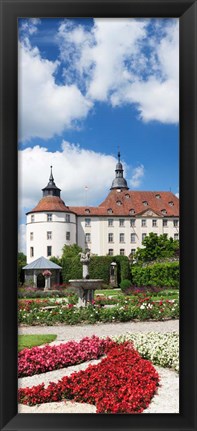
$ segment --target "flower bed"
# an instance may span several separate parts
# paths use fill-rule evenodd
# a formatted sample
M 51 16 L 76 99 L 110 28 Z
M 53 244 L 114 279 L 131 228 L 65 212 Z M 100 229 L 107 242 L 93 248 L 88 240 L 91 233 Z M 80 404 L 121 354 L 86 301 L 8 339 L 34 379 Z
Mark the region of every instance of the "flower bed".
M 172 368 L 178 372 L 179 370 L 179 337 L 178 333 L 174 332 L 170 333 L 163 333 L 152 332 L 148 333 L 128 333 L 124 335 L 113 337 L 113 340 L 119 343 L 122 343 L 126 341 L 130 341 L 134 343 L 134 346 L 144 359 L 145 358 L 151 360 L 154 364 L 159 366 Z
M 40 307 L 41 302 L 31 300 L 34 302 L 28 301 L 28 309 L 25 308 L 25 301 L 19 301 L 19 311 L 18 316 L 20 324 L 35 325 L 39 324 L 50 325 L 54 325 L 59 323 L 68 324 L 90 323 L 103 322 L 116 322 L 135 320 L 147 320 L 151 319 L 156 320 L 163 320 L 167 318 L 175 319 L 179 317 L 179 302 L 176 300 L 165 300 L 153 301 L 150 296 L 140 295 L 130 299 L 125 298 L 124 301 L 120 301 L 110 309 L 94 304 L 83 308 L 79 308 L 71 304 L 66 305 L 58 303 L 57 301 L 53 302 L 54 309 L 43 309 L 43 303 Z
M 97 365 L 90 365 L 87 369 L 63 378 L 57 383 L 51 383 L 46 389 L 43 384 L 31 388 L 19 389 L 19 402 L 25 404 L 32 405 L 65 399 L 70 400 L 72 399 L 77 402 L 83 402 L 96 405 L 97 409 L 97 413 L 141 413 L 149 404 L 156 391 L 159 381 L 159 377 L 151 362 L 142 358 L 129 341 L 112 347 L 105 358 Z
M 105 339 L 101 339 L 98 337 L 94 336 L 90 338 L 85 337 L 80 342 L 70 341 L 66 343 L 52 346 L 48 345 L 41 347 L 34 347 L 30 349 L 23 349 L 18 355 L 18 373 L 19 377 L 30 376 L 65 367 L 78 364 L 92 359 L 96 359 L 105 354 L 114 343 L 109 338 Z

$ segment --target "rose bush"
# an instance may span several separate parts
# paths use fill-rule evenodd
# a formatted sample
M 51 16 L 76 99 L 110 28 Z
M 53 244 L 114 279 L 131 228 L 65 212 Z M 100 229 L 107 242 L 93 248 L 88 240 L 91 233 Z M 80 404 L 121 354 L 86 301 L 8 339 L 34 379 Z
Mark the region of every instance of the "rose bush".
M 108 338 L 102 339 L 96 336 L 92 336 L 91 338 L 85 337 L 79 342 L 71 341 L 57 345 L 52 346 L 48 345 L 41 347 L 26 348 L 18 353 L 18 376 L 20 377 L 29 376 L 46 372 L 74 365 L 93 359 L 97 359 L 108 351 L 110 347 L 116 344 Z
M 62 378 L 58 383 L 51 383 L 45 388 L 43 384 L 29 388 L 19 389 L 18 397 L 20 403 L 31 405 L 55 401 L 59 401 L 63 399 L 72 400 L 96 405 L 97 413 L 141 413 L 149 404 L 156 391 L 159 381 L 159 377 L 151 362 L 142 358 L 134 348 L 131 342 L 125 342 L 110 348 L 106 358 L 96 365 L 89 365 L 87 369 Z
M 58 301 L 47 303 L 43 303 L 32 300 L 27 302 L 27 308 L 24 300 L 19 302 L 19 311 L 18 316 L 20 324 L 35 325 L 41 324 L 48 325 L 61 323 L 66 324 L 92 323 L 101 322 L 116 322 L 135 320 L 147 320 L 151 319 L 156 320 L 163 320 L 167 318 L 174 319 L 179 317 L 179 301 L 174 299 L 170 300 L 154 300 L 150 297 L 145 295 L 139 295 L 131 299 L 125 298 L 124 301 L 119 300 L 117 304 L 110 308 L 103 307 L 102 304 L 91 304 L 87 307 L 78 307 L 73 304 L 68 304 L 65 302 L 59 303 Z M 53 305 L 53 308 L 49 309 L 45 306 Z

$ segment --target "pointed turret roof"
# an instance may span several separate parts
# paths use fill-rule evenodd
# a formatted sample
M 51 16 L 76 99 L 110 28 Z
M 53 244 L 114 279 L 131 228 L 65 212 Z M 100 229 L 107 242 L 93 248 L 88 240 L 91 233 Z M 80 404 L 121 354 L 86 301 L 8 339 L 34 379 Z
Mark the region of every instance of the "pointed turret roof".
M 56 185 L 54 181 L 54 179 L 52 171 L 52 166 L 50 166 L 51 170 L 50 174 L 49 181 L 46 187 L 42 189 L 43 193 L 43 197 L 48 196 L 56 196 L 60 197 L 61 188 L 60 190 Z

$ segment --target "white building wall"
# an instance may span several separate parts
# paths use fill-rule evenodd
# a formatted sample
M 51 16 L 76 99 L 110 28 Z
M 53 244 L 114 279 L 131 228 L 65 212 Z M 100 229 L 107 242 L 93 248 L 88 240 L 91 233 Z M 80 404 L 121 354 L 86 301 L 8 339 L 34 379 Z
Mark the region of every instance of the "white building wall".
M 142 234 L 149 235 L 151 231 L 160 235 L 166 233 L 169 239 L 171 236 L 174 240 L 174 235 L 179 233 L 179 225 L 174 228 L 174 220 L 178 220 L 178 218 L 166 218 L 167 222 L 167 226 L 163 227 L 163 218 L 159 217 L 135 217 L 135 227 L 131 227 L 130 221 L 132 217 L 115 217 L 111 216 L 107 217 L 90 217 L 90 226 L 85 226 L 85 217 L 80 216 L 77 221 L 78 231 L 78 245 L 84 249 L 89 247 L 91 253 L 99 255 L 106 255 L 109 253 L 109 249 L 113 249 L 113 255 L 119 255 L 122 248 L 128 257 L 132 250 L 136 250 L 137 248 L 142 246 Z M 86 233 L 90 234 L 91 240 L 90 242 L 85 243 L 85 237 Z M 109 233 L 113 233 L 113 242 L 109 242 Z M 113 226 L 108 226 L 108 219 L 113 219 Z M 131 233 L 135 234 L 135 242 L 131 242 Z M 120 234 L 124 234 L 124 242 L 120 242 Z M 124 219 L 124 226 L 120 226 L 120 219 Z M 142 226 L 142 219 L 146 221 L 146 226 Z M 153 220 L 156 220 L 156 226 L 153 226 Z
M 52 256 L 61 257 L 62 253 L 62 249 L 65 244 L 69 245 L 76 243 L 76 218 L 75 214 L 70 213 L 56 212 L 42 212 L 40 213 L 31 213 L 27 215 L 26 233 L 27 257 L 27 263 L 30 263 L 38 258 L 42 256 L 47 258 L 51 257 L 47 255 L 47 246 L 52 246 L 51 253 Z M 47 221 L 47 214 L 52 214 L 52 221 Z M 47 240 L 47 232 L 51 232 L 52 238 Z M 69 232 L 70 235 L 70 239 L 66 240 L 66 232 Z M 66 222 L 66 215 L 70 215 L 70 222 Z M 34 222 L 31 221 L 31 216 L 34 215 Z M 31 256 L 31 246 L 33 249 L 33 256 Z
M 154 232 L 160 235 L 165 233 L 174 239 L 179 232 L 179 225 L 174 227 L 174 220 L 178 220 L 178 218 L 145 217 L 114 217 L 111 215 L 105 217 L 77 216 L 77 222 L 75 214 L 70 213 L 52 212 L 52 221 L 47 222 L 47 214 L 50 212 L 44 212 L 40 213 L 31 213 L 27 215 L 26 241 L 27 247 L 27 262 L 29 263 L 42 256 L 49 258 L 47 254 L 47 246 L 52 246 L 52 256 L 61 257 L 62 253 L 62 249 L 65 244 L 70 245 L 77 243 L 84 250 L 88 247 L 92 254 L 101 255 L 105 255 L 109 254 L 109 250 L 113 249 L 113 255 L 119 255 L 122 248 L 126 256 L 129 256 L 132 250 L 136 250 L 137 248 L 142 246 L 142 233 L 149 235 L 150 232 Z M 113 233 L 113 242 L 109 242 L 109 233 Z M 135 219 L 135 226 L 132 227 L 130 223 L 131 218 Z M 47 232 L 52 232 L 52 238 L 47 240 Z M 131 242 L 131 233 L 135 234 L 135 242 Z M 108 219 L 113 219 L 113 226 L 108 225 Z M 124 242 L 120 242 L 120 234 L 124 234 Z M 66 214 L 70 215 L 70 222 L 66 222 Z M 167 227 L 163 226 L 163 219 L 167 219 Z M 70 240 L 66 239 L 66 232 L 70 232 Z M 33 247 L 34 255 L 31 257 L 30 248 Z M 146 221 L 146 226 L 142 226 L 142 219 Z M 120 226 L 120 220 L 124 220 L 124 226 Z M 153 220 L 156 220 L 157 226 L 153 227 Z M 88 226 L 85 219 L 90 219 L 90 223 Z M 34 215 L 34 222 L 31 221 L 31 215 Z M 88 233 L 90 238 L 85 237 Z M 84 238 L 88 239 L 87 243 Z

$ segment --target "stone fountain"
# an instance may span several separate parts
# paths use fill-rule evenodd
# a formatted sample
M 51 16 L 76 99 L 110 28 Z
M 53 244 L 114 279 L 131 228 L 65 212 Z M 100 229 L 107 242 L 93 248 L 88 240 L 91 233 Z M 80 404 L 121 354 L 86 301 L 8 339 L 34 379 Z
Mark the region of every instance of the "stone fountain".
M 102 279 L 90 279 L 89 276 L 90 253 L 88 251 L 87 253 L 81 252 L 80 254 L 79 252 L 80 258 L 80 262 L 82 263 L 83 273 L 83 279 L 69 280 L 70 286 L 74 289 L 78 296 L 79 297 L 78 302 L 78 307 L 84 307 L 86 306 L 94 300 L 94 294 L 95 290 L 101 288 L 103 281 Z

